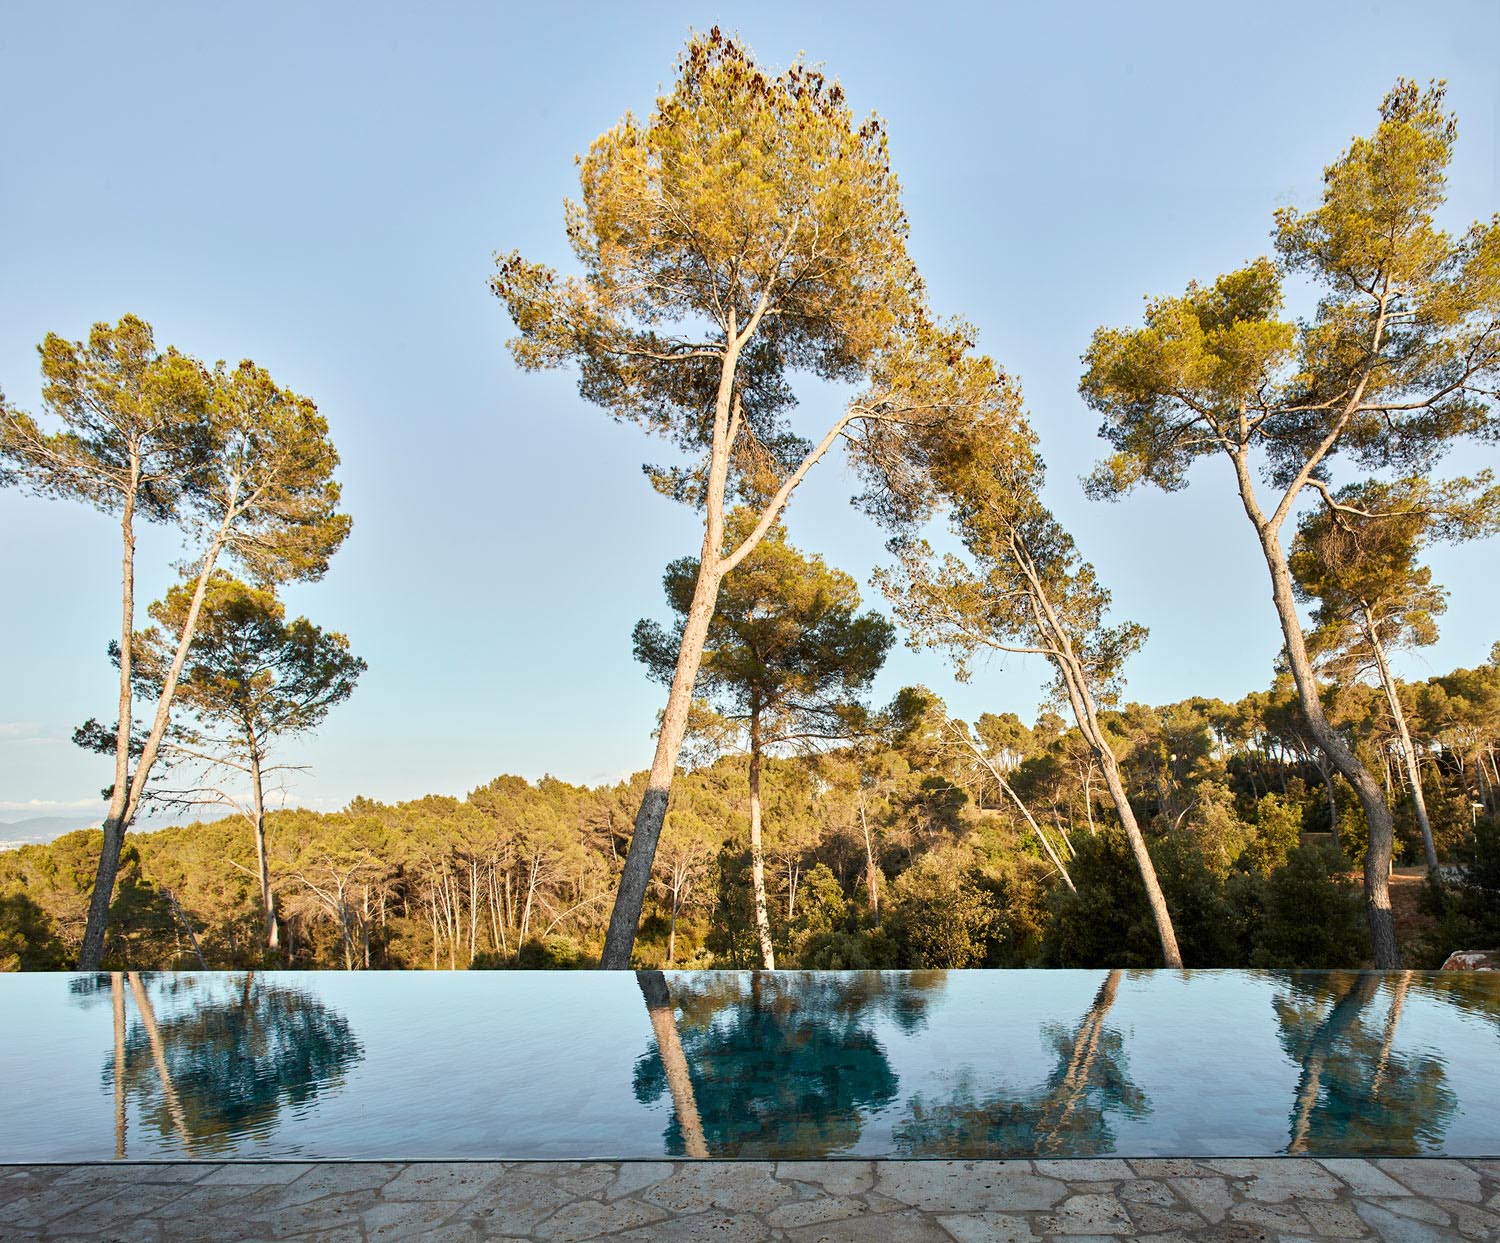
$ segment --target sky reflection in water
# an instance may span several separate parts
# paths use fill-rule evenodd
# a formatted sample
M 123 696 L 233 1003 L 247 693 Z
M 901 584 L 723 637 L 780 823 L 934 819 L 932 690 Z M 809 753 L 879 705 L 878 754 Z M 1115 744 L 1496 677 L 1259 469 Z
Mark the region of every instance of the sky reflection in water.
M 329 1159 L 1123 1155 L 1423 1154 L 1500 1155 L 1500 975 L 1483 973 L 985 972 L 808 973 L 234 973 L 0 976 L 0 1161 L 221 1158 Z

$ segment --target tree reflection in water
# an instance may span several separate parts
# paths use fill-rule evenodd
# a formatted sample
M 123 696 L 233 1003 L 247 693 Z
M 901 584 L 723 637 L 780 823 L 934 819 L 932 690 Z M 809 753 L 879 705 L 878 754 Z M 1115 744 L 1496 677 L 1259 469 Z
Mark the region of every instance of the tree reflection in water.
M 134 1098 L 142 1122 L 191 1156 L 222 1152 L 271 1129 L 282 1109 L 310 1103 L 363 1056 L 348 1020 L 303 991 L 260 979 L 246 972 L 232 998 L 196 997 L 202 986 L 192 977 L 145 977 L 133 972 L 126 976 L 137 1016 L 127 1024 L 119 984 L 111 980 L 116 1028 L 116 1051 L 105 1073 L 116 1089 L 116 1155 L 125 1156 L 124 1098 Z M 150 988 L 165 1000 L 188 994 L 189 1006 L 159 1018 Z
M 1076 1025 L 1047 1024 L 1041 1030 L 1056 1052 L 1057 1064 L 1043 1085 L 1026 1094 L 995 1093 L 979 1096 L 969 1082 L 961 1081 L 950 1099 L 932 1104 L 915 1097 L 895 1135 L 898 1152 L 926 1156 L 1089 1156 L 1114 1151 L 1115 1138 L 1109 1123 L 1111 1116 L 1139 1119 L 1151 1111 L 1146 1096 L 1128 1077 L 1124 1041 L 1119 1031 L 1105 1025 L 1119 989 L 1122 971 L 1112 970 L 1101 983 L 1088 1010 Z
M 647 1104 L 670 1094 L 674 1110 L 665 1132 L 665 1152 L 675 1156 L 822 1156 L 850 1149 L 858 1141 L 864 1116 L 895 1099 L 898 1084 L 885 1052 L 867 1024 L 883 1015 L 908 1032 L 921 1026 L 930 996 L 943 984 L 942 972 L 830 974 L 754 973 L 749 976 L 664 977 L 658 971 L 638 974 L 656 1035 L 656 1046 L 636 1062 L 633 1085 L 637 1099 Z
M 1373 1153 L 1403 1155 L 1442 1151 L 1442 1139 L 1458 1108 L 1441 1057 L 1425 1052 L 1398 1052 L 1395 1045 L 1403 1008 L 1415 981 L 1411 971 L 1383 975 L 1374 972 L 1295 975 L 1273 1003 L 1280 1026 L 1279 1043 L 1302 1068 L 1290 1116 L 1287 1153 L 1317 1155 Z M 1372 1005 L 1383 991 L 1387 995 L 1384 1006 Z M 1418 982 L 1415 989 L 1426 993 L 1427 984 Z

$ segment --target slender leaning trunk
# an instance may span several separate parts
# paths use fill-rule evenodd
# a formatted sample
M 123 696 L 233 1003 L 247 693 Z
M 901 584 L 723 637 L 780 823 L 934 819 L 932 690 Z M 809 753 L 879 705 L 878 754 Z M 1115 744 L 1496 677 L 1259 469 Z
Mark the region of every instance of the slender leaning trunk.
M 1062 678 L 1074 719 L 1101 768 L 1105 783 L 1132 851 L 1162 947 L 1164 966 L 1181 970 L 1183 964 L 1173 924 L 1158 877 L 1119 773 L 1117 760 L 1099 721 L 1097 706 L 1085 666 L 1076 654 L 1069 631 L 1055 609 L 1025 545 L 1016 539 L 1012 546 L 1030 587 L 1032 611 L 1041 632 L 1047 636 L 1055 654 L 1052 659 Z
M 861 789 L 858 802 L 859 815 L 866 856 L 866 882 L 875 926 L 880 927 L 878 871 L 875 861 L 871 836 L 868 825 L 863 790 Z
M 132 678 L 133 656 L 135 518 L 137 466 L 132 465 L 132 482 L 122 505 L 122 604 L 120 650 L 120 676 L 116 738 L 115 776 L 107 814 L 103 823 L 103 837 L 78 965 L 81 971 L 98 971 L 102 963 L 108 915 L 122 850 L 130 785 L 129 764 L 133 698 Z
M 267 947 L 273 953 L 279 949 L 280 940 L 274 893 L 270 882 L 262 774 L 258 751 L 253 744 L 250 750 L 251 765 L 253 825 Z
M 1375 968 L 1396 971 L 1401 965 L 1389 892 L 1389 877 L 1393 847 L 1393 820 L 1379 783 L 1325 716 L 1296 608 L 1290 571 L 1277 531 L 1261 518 L 1250 491 L 1249 466 L 1242 458 L 1235 458 L 1245 507 L 1260 536 L 1261 547 L 1271 578 L 1273 600 L 1283 632 L 1285 651 L 1303 713 L 1315 742 L 1356 792 L 1368 824 L 1368 843 L 1363 870 L 1365 907 Z
M 685 620 L 676 665 L 645 790 L 634 823 L 631 841 L 621 874 L 601 956 L 600 969 L 627 971 L 686 728 L 694 689 L 720 585 L 724 534 L 723 509 L 733 428 L 730 417 L 738 352 L 732 314 L 716 400 L 713 440 L 705 500 L 705 528 L 694 591 Z
M 750 729 L 749 787 L 751 868 L 753 900 L 762 967 L 767 970 L 775 970 L 774 952 L 770 929 L 765 881 L 765 863 L 762 836 L 762 821 L 760 791 L 761 763 L 761 745 L 758 708 L 752 706 Z
M 1384 692 L 1397 732 L 1412 793 L 1413 805 L 1421 832 L 1427 869 L 1430 876 L 1436 876 L 1439 865 L 1430 821 L 1426 805 L 1419 766 L 1406 719 L 1381 641 L 1373 620 L 1367 609 L 1364 616 L 1366 636 L 1371 645 Z
M 672 897 L 667 958 L 667 965 L 672 966 L 675 962 L 675 944 L 676 928 L 679 905 L 679 890 L 674 887 Z
M 1120 818 L 1140 874 L 1162 947 L 1164 962 L 1168 968 L 1182 969 L 1183 963 L 1174 928 L 1160 883 L 1146 844 L 1131 807 L 1112 751 L 1100 738 L 1097 749 L 1107 789 Z

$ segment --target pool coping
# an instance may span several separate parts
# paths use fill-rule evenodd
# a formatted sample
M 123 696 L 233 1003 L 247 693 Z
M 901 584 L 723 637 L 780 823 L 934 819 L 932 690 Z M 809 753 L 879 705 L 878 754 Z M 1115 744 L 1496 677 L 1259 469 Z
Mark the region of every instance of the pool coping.
M 1407 1243 L 1500 1237 L 1500 1160 L 1467 1158 L 1321 1158 L 1300 1156 L 1263 1158 L 1074 1158 L 1005 1160 L 674 1161 L 140 1162 L 0 1166 L 0 1232 L 7 1240 L 146 1243 L 198 1240 L 357 1243 L 410 1238 L 427 1243 L 477 1243 L 482 1239 L 534 1243 L 714 1241 L 718 1243 L 1049 1243 L 1095 1243 L 1124 1237 L 1159 1243 L 1213 1243 L 1339 1239 Z

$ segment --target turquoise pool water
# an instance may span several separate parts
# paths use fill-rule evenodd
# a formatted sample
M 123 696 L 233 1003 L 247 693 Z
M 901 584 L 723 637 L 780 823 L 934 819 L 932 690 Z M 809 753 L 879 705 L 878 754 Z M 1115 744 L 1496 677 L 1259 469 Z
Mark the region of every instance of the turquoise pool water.
M 747 1157 L 1228 1156 L 1390 1154 L 1500 1155 L 1500 973 L 959 972 L 811 973 L 230 973 L 0 976 L 0 1162 L 214 1158 L 365 1159 Z

